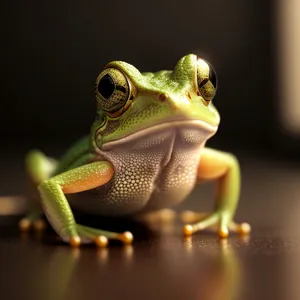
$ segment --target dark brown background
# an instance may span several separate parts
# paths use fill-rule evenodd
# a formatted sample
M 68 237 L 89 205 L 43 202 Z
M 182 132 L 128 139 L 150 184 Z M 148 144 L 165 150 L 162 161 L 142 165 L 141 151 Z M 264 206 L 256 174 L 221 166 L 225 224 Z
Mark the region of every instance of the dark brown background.
M 222 116 L 222 123 L 218 139 L 226 146 L 232 148 L 236 145 L 249 149 L 261 149 L 270 147 L 273 142 L 271 134 L 276 124 L 274 87 L 275 73 L 275 39 L 273 35 L 275 6 L 273 1 L 247 1 L 229 0 L 195 1 L 191 0 L 174 2 L 165 1 L 56 1 L 52 2 L 26 1 L 5 2 L 1 18 L 3 34 L 1 81 L 3 85 L 2 92 L 2 116 L 0 120 L 0 133 L 8 142 L 27 149 L 35 145 L 53 144 L 59 139 L 64 146 L 87 132 L 94 117 L 95 102 L 93 92 L 94 80 L 105 64 L 112 60 L 123 60 L 133 64 L 142 71 L 155 71 L 163 69 L 172 69 L 181 56 L 191 53 L 195 53 L 210 61 L 218 73 L 219 81 L 219 89 L 215 102 Z
M 236 153 L 241 161 L 243 180 L 241 199 L 236 219 L 252 223 L 253 232 L 249 240 L 233 236 L 229 238 L 227 247 L 213 235 L 205 233 L 195 235 L 191 241 L 184 241 L 178 222 L 166 232 L 162 228 L 149 234 L 140 234 L 132 248 L 124 248 L 114 245 L 106 251 L 99 251 L 92 246 L 75 251 L 57 243 L 54 235 L 49 233 L 42 238 L 20 236 L 17 229 L 18 214 L 24 212 L 23 200 L 12 201 L 11 211 L 19 205 L 21 210 L 10 216 L 3 216 L 8 198 L 0 197 L 0 280 L 0 299 L 85 299 L 89 298 L 118 299 L 261 299 L 299 299 L 298 279 L 300 274 L 299 245 L 299 141 L 290 137 L 280 129 L 277 90 L 279 83 L 277 65 L 276 1 L 240 1 L 236 0 L 186 1 L 93 1 L 7 1 L 1 3 L 0 16 L 2 38 L 1 57 L 0 179 L 0 195 L 24 195 L 25 187 L 24 154 L 32 147 L 40 148 L 50 155 L 60 155 L 65 148 L 78 137 L 87 133 L 94 117 L 95 101 L 93 97 L 94 80 L 105 64 L 112 60 L 125 60 L 145 72 L 172 68 L 181 56 L 193 52 L 209 60 L 218 73 L 220 86 L 215 102 L 223 119 L 219 131 L 209 145 Z M 197 189 L 179 209 L 206 210 L 212 208 L 212 185 Z M 133 231 L 141 231 L 140 226 L 133 226 Z

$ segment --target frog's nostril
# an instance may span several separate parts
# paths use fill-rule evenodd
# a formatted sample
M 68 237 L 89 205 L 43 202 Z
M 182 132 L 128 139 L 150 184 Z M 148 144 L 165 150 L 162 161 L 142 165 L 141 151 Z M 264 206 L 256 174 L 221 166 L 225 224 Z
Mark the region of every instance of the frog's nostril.
M 163 93 L 159 95 L 159 101 L 163 102 L 167 100 L 168 99 L 168 95 L 165 93 Z

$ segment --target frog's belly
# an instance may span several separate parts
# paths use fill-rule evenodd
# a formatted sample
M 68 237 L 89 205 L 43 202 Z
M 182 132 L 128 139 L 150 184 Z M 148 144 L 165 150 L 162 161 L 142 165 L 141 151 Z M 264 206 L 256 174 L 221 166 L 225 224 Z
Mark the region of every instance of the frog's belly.
M 88 191 L 73 195 L 68 195 L 68 199 L 72 207 L 84 212 L 102 215 L 120 215 L 133 214 L 142 210 L 145 211 L 158 209 L 176 204 L 184 200 L 194 187 L 196 179 L 201 150 L 205 143 L 205 136 L 198 128 L 193 132 L 188 132 L 174 129 L 161 133 L 153 139 L 149 138 L 143 142 L 139 142 L 134 145 L 130 144 L 130 149 L 123 147 L 117 150 L 112 151 L 107 155 L 107 159 L 112 162 L 115 168 L 115 174 L 112 181 L 104 186 Z

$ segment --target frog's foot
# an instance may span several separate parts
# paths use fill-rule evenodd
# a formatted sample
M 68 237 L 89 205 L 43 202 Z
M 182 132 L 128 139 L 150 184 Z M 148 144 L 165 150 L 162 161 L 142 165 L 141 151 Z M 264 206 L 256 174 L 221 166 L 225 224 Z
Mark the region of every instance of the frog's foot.
M 152 231 L 156 231 L 156 232 L 168 234 L 174 231 L 174 221 L 176 220 L 177 214 L 174 210 L 167 208 L 163 209 L 162 209 L 155 211 L 148 212 L 146 213 L 140 214 L 135 217 L 137 221 L 146 224 L 147 227 Z
M 109 239 L 119 240 L 125 244 L 131 244 L 133 240 L 133 236 L 131 232 L 127 231 L 122 233 L 118 233 L 97 229 L 90 227 L 85 226 L 78 224 L 75 225 L 75 230 L 67 230 L 73 233 L 70 238 L 65 238 L 63 233 L 62 235 L 64 240 L 74 247 L 78 247 L 82 243 L 95 243 L 97 246 L 102 248 L 107 246 Z
M 224 238 L 228 237 L 229 231 L 238 233 L 242 235 L 246 235 L 250 233 L 251 229 L 250 225 L 248 223 L 244 223 L 238 224 L 232 221 L 228 213 L 220 212 L 215 212 L 210 214 L 202 214 L 202 219 L 194 224 L 186 224 L 183 228 L 183 232 L 185 236 L 189 236 L 198 231 L 211 228 L 212 229 L 217 230 L 219 237 Z M 201 217 L 199 213 L 194 213 L 194 216 L 190 212 L 190 215 L 186 214 L 184 218 L 190 217 Z
M 166 223 L 164 224 L 172 223 L 176 218 L 176 213 L 174 210 L 166 208 L 167 209 L 163 209 L 151 212 L 146 213 L 142 215 L 140 215 L 136 218 L 140 221 L 144 221 L 148 223 Z
M 46 222 L 43 220 L 42 215 L 44 215 L 40 212 L 38 212 L 34 211 L 27 214 L 26 217 L 22 218 L 19 222 L 19 227 L 22 232 L 27 232 L 31 229 L 32 229 L 37 232 L 42 232 L 46 227 Z
M 179 217 L 180 221 L 183 223 L 193 223 L 198 222 L 210 214 L 207 212 L 196 212 L 188 210 L 180 212 Z

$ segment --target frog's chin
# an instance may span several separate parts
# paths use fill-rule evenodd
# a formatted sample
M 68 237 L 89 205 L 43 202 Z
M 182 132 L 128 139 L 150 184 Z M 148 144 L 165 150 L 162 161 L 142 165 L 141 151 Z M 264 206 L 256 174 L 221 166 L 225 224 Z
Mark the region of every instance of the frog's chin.
M 102 145 L 102 150 L 107 151 L 118 148 L 123 147 L 126 145 L 130 145 L 133 150 L 137 148 L 149 148 L 155 146 L 157 146 L 169 137 L 172 136 L 176 136 L 186 144 L 192 144 L 196 145 L 203 144 L 212 136 L 217 132 L 218 126 L 213 126 L 203 121 L 199 120 L 182 120 L 178 121 L 171 121 L 158 124 L 140 130 L 123 137 L 117 140 L 108 142 Z

